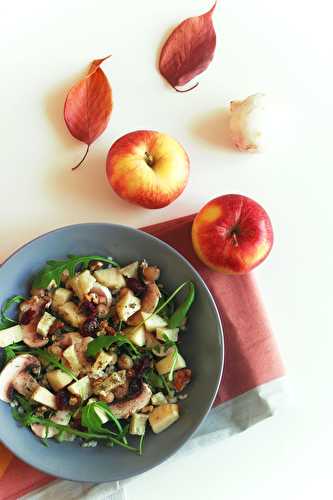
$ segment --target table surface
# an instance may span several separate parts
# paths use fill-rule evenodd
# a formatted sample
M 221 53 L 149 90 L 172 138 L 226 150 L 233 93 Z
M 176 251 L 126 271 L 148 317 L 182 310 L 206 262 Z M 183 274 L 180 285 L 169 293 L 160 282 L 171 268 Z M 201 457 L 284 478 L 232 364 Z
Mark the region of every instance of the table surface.
M 330 444 L 332 440 L 332 390 L 325 385 L 332 377 L 332 340 L 331 323 L 326 324 L 332 294 L 327 270 L 331 271 L 333 237 L 329 188 L 332 183 L 332 49 L 331 8 L 328 2 L 281 1 L 275 2 L 228 0 L 219 3 L 214 16 L 218 39 L 214 61 L 201 77 L 199 87 L 188 94 L 178 94 L 165 84 L 156 69 L 156 58 L 162 39 L 180 20 L 205 11 L 212 2 L 190 0 L 159 2 L 129 0 L 125 2 L 73 0 L 12 2 L 2 2 L 0 23 L 1 65 L 0 93 L 1 98 L 1 236 L 0 259 L 4 258 L 21 244 L 48 230 L 76 222 L 105 221 L 127 224 L 136 227 L 191 213 L 215 196 L 234 192 L 248 195 L 262 204 L 271 216 L 275 230 L 275 245 L 269 259 L 255 272 L 288 369 L 290 398 L 287 408 L 278 415 L 241 434 L 185 458 L 171 459 L 156 469 L 132 480 L 127 487 L 129 500 L 210 499 L 268 499 L 329 498 L 332 484 Z M 189 185 L 181 197 L 166 209 L 150 211 L 129 205 L 116 197 L 107 184 L 104 175 L 105 156 L 113 141 L 125 133 L 137 129 L 155 129 L 170 133 L 184 145 L 191 159 L 191 173 Z M 102 66 L 113 84 L 114 109 L 108 129 L 92 148 L 84 167 L 72 174 L 70 167 L 82 156 L 84 146 L 71 137 L 64 125 L 62 111 L 66 91 L 85 73 L 88 62 L 111 53 L 113 57 Z M 231 149 L 227 131 L 227 109 L 229 101 L 259 92 L 267 93 L 271 104 L 272 142 L 263 154 L 242 154 Z

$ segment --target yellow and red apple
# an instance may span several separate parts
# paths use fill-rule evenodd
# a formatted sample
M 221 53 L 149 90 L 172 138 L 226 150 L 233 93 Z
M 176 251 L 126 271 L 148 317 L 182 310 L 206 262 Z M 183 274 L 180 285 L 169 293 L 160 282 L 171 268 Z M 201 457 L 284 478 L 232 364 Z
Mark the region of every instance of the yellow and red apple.
M 242 274 L 248 272 L 262 262 L 270 252 L 273 242 L 273 231 L 270 219 L 265 210 L 256 201 L 241 195 L 231 194 L 218 197 L 207 203 L 195 217 L 192 228 L 192 242 L 197 255 L 206 265 L 212 269 L 228 274 Z
M 161 208 L 171 203 L 183 192 L 187 183 L 189 174 L 189 158 L 182 146 L 174 139 L 166 134 L 154 131 L 140 130 L 125 135 L 117 140 L 112 146 L 108 154 L 106 170 L 108 180 L 116 193 L 124 199 L 147 208 Z

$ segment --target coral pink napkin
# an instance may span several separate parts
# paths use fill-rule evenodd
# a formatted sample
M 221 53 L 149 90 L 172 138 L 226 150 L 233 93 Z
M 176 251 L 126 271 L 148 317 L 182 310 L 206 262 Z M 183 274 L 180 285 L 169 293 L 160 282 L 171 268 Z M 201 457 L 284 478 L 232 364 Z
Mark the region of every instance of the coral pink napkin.
M 191 228 L 193 215 L 142 228 L 147 232 L 166 242 L 177 250 L 188 259 L 201 275 L 213 295 L 220 314 L 224 330 L 225 348 L 225 365 L 222 381 L 214 404 L 215 408 L 262 385 L 284 376 L 284 370 L 270 326 L 264 311 L 258 291 L 252 274 L 237 276 L 227 276 L 210 270 L 201 263 L 193 252 L 191 241 Z M 12 455 L 4 446 L 0 444 L 0 500 L 16 499 L 29 492 L 45 485 L 54 479 L 36 470 L 22 462 Z

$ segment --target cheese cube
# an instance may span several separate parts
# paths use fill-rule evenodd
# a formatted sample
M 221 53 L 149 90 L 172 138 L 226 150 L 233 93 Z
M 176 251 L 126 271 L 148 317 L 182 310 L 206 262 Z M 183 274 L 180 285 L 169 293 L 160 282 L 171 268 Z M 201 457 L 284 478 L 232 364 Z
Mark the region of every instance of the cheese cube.
M 128 290 L 124 295 L 124 296 L 120 298 L 116 305 L 116 310 L 120 320 L 125 321 L 136 312 L 141 309 L 141 302 L 139 298 L 135 296 L 131 290 Z
M 20 325 L 16 325 L 9 328 L 0 331 L 0 347 L 3 348 L 14 343 L 19 342 L 23 340 L 23 333 L 22 329 Z
M 132 415 L 129 428 L 129 433 L 132 435 L 137 435 L 141 436 L 145 434 L 146 423 L 148 419 L 148 415 L 136 413 Z
M 92 393 L 89 377 L 85 376 L 69 386 L 68 391 L 72 393 L 74 395 L 80 397 L 82 401 L 83 401 L 89 398 Z
M 41 386 L 39 386 L 33 393 L 31 397 L 31 399 L 41 404 L 42 405 L 55 409 L 57 408 L 55 395 L 45 388 Z
M 162 392 L 158 392 L 158 393 L 153 394 L 151 398 L 151 403 L 155 406 L 159 406 L 163 404 L 167 404 L 168 402 L 166 398 Z
M 124 276 L 128 278 L 137 278 L 138 276 L 138 269 L 139 263 L 140 262 L 136 261 L 132 263 L 131 263 L 124 267 L 120 269 L 120 273 Z
M 126 370 L 119 370 L 121 371 L 114 372 L 106 378 L 100 382 L 96 384 L 95 383 L 94 392 L 97 394 L 103 391 L 104 392 L 109 392 L 118 387 L 122 385 L 126 382 Z
M 165 374 L 171 371 L 174 361 L 174 349 L 172 349 L 170 353 L 162 359 L 155 364 L 155 368 L 157 372 L 161 375 Z M 174 370 L 176 370 L 181 369 L 186 367 L 186 363 L 183 357 L 178 353 L 174 368 Z
M 134 344 L 140 347 L 144 346 L 146 341 L 146 333 L 145 329 L 143 325 L 139 327 L 126 328 L 124 331 L 125 336 Z
M 101 269 L 94 272 L 94 275 L 98 282 L 112 290 L 118 290 L 126 285 L 126 282 L 123 276 L 120 272 L 118 268 L 109 268 L 105 269 Z
M 47 337 L 50 328 L 53 324 L 55 322 L 56 318 L 49 313 L 48 312 L 44 312 L 44 313 L 37 325 L 37 333 L 43 337 Z
M 80 311 L 78 305 L 73 302 L 69 301 L 64 304 L 58 308 L 58 312 L 65 321 L 75 328 L 77 328 L 81 326 L 87 318 Z
M 177 404 L 167 404 L 156 407 L 153 411 L 149 416 L 149 422 L 151 426 L 154 433 L 159 433 L 163 431 L 173 424 L 174 422 L 178 420 L 179 416 L 179 409 Z
M 156 329 L 156 335 L 157 339 L 164 341 L 166 336 L 168 340 L 176 342 L 178 341 L 178 336 L 179 328 L 169 329 L 171 328 L 164 328 L 166 327 L 160 328 L 160 327 Z
M 111 355 L 104 351 L 102 351 L 97 357 L 92 367 L 92 372 L 98 372 L 105 369 L 109 364 L 113 364 L 112 362 L 114 361 L 115 357 L 114 355 Z
M 154 331 L 158 328 L 162 328 L 167 326 L 167 321 L 157 314 L 149 314 L 151 313 L 142 312 L 142 315 L 145 322 L 145 326 L 146 330 L 150 332 Z
M 58 369 L 51 371 L 47 372 L 46 376 L 49 383 L 54 391 L 58 391 L 62 389 L 70 383 L 73 379 L 71 376 L 59 369 Z
M 81 299 L 79 300 L 84 300 L 84 296 L 89 293 L 96 281 L 96 278 L 91 274 L 89 270 L 86 270 L 81 273 L 75 276 L 69 280 L 66 284 L 73 289 L 74 293 Z
M 68 363 L 71 369 L 76 376 L 79 373 L 82 368 L 80 361 L 80 360 L 76 351 L 75 344 L 71 344 L 68 348 L 67 347 L 63 353 L 63 356 Z
M 63 305 L 70 300 L 70 299 L 72 295 L 72 291 L 68 289 L 59 287 L 61 288 L 56 289 L 53 295 L 52 302 L 52 306 L 55 310 L 59 307 Z

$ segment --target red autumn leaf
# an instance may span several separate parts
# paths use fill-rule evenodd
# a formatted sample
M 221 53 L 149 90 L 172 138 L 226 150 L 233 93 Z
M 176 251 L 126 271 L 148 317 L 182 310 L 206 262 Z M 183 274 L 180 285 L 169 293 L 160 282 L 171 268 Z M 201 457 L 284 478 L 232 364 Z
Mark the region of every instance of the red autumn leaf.
M 175 28 L 165 43 L 162 49 L 159 62 L 159 69 L 161 73 L 174 89 L 180 92 L 186 92 L 196 87 L 198 83 L 189 89 L 185 90 L 181 90 L 176 87 L 186 84 L 208 67 L 213 58 L 216 45 L 216 35 L 212 20 L 212 15 L 216 6 L 216 1 L 212 8 L 206 13 L 200 16 L 192 17 L 185 20 Z
M 100 67 L 101 63 L 110 56 L 93 61 L 85 78 L 80 81 L 71 88 L 66 99 L 64 109 L 64 118 L 67 126 L 71 134 L 77 139 L 87 145 L 87 149 L 82 159 L 72 170 L 74 170 L 79 167 L 87 156 L 90 146 L 106 129 L 112 109 L 112 93 L 110 85 L 106 76 Z

